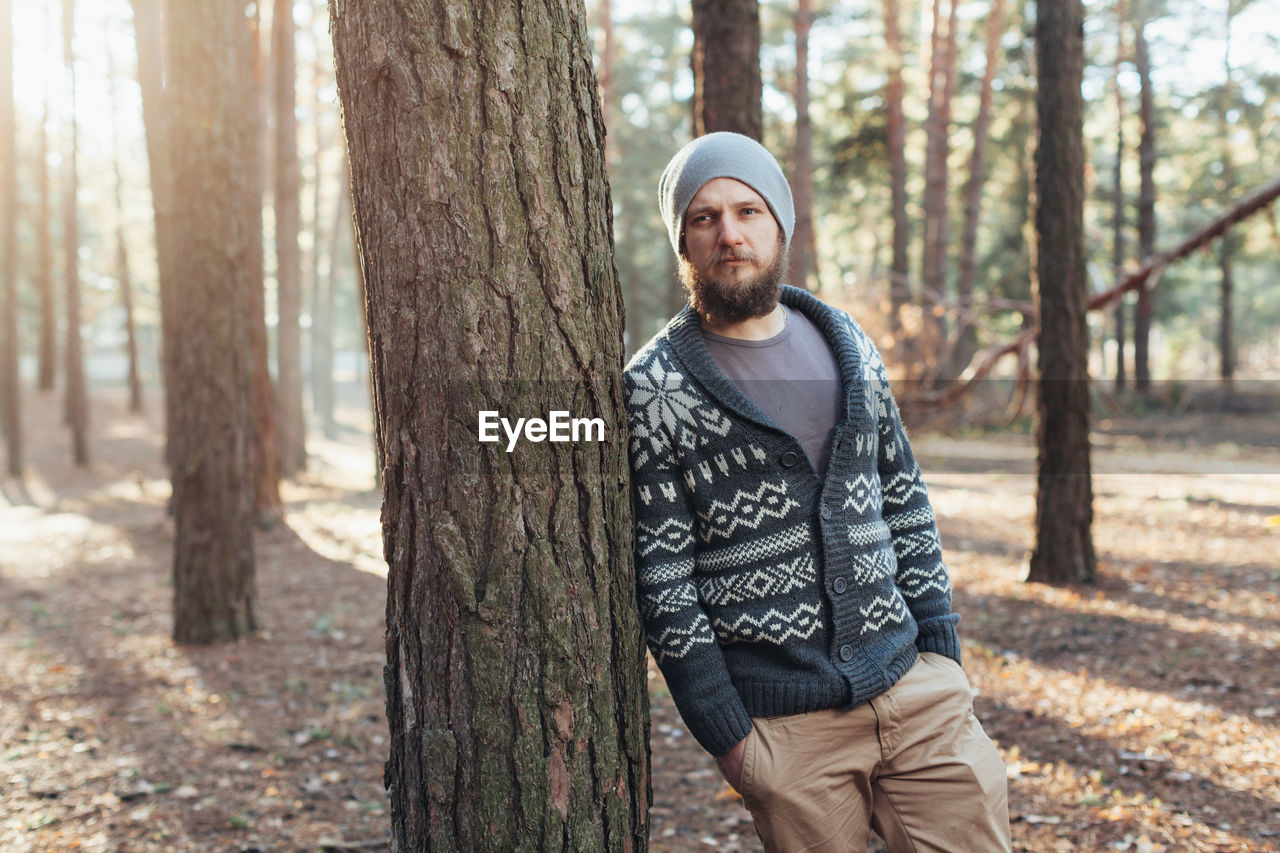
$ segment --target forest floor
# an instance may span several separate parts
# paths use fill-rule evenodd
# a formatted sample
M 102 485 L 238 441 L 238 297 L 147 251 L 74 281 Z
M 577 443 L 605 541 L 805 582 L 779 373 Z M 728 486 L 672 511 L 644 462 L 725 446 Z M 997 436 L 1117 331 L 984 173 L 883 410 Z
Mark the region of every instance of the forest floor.
M 170 523 L 157 398 L 142 417 L 126 413 L 122 394 L 102 393 L 93 399 L 93 463 L 87 471 L 72 467 L 58 396 L 27 395 L 27 476 L 0 484 L 0 850 L 122 851 L 384 849 L 388 816 L 381 776 L 387 745 L 381 683 L 384 575 L 369 436 L 359 410 L 345 410 L 338 441 L 313 436 L 309 472 L 284 488 L 286 521 L 257 535 L 259 636 L 205 649 L 171 641 Z M 977 712 L 1008 764 L 1013 838 L 1019 851 L 1280 851 L 1280 452 L 1275 415 L 1202 415 L 1102 421 L 1093 435 L 1097 584 L 1064 588 L 1022 583 L 1034 518 L 1034 445 L 1029 436 L 1003 433 L 913 437 L 940 520 Z M 652 851 L 759 851 L 748 815 L 680 724 L 659 676 L 652 686 Z

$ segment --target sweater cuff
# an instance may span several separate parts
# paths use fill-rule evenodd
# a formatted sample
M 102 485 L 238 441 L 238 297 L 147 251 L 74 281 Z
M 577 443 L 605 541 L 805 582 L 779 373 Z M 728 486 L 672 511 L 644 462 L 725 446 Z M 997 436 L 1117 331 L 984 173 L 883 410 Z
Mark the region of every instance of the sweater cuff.
M 955 626 L 959 618 L 955 613 L 919 623 L 919 632 L 915 642 L 918 651 L 938 653 L 961 663 L 961 648 Z
M 750 718 L 741 702 L 737 701 L 709 709 L 695 718 L 684 719 L 686 724 L 696 741 L 715 758 L 725 755 L 751 731 L 752 725 Z

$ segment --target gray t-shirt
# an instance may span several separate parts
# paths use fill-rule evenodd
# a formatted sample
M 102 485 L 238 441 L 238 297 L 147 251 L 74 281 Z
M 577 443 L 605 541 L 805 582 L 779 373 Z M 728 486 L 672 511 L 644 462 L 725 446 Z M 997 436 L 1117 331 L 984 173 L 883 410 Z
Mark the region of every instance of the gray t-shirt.
M 838 364 L 821 331 L 803 314 L 783 306 L 787 323 L 780 333 L 769 339 L 757 341 L 730 338 L 702 329 L 702 335 L 712 359 L 724 374 L 768 417 L 798 440 L 820 480 L 824 480 L 830 452 L 833 432 L 843 410 L 843 394 Z

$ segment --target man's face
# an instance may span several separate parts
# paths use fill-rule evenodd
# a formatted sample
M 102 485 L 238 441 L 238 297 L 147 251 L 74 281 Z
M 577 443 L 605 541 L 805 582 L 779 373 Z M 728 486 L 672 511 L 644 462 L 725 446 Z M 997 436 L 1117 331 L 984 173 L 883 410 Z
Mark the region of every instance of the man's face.
M 704 318 L 719 323 L 732 323 L 766 315 L 774 309 L 779 298 L 781 277 L 787 265 L 782 231 L 762 197 L 748 185 L 731 178 L 716 178 L 703 185 L 691 200 L 685 216 L 684 254 L 680 259 L 680 275 L 694 309 Z

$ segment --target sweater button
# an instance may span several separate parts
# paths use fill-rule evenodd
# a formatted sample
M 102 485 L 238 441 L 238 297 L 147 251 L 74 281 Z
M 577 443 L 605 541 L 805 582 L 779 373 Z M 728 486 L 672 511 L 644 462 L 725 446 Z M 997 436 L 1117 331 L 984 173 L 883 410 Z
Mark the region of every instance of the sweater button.
M 851 646 L 846 644 L 840 647 L 839 652 L 839 656 L 842 661 L 847 662 L 853 658 L 853 650 Z
M 784 467 L 791 468 L 798 462 L 798 454 L 793 451 L 787 451 L 780 457 L 780 464 Z
M 846 579 L 837 577 L 833 582 L 832 589 L 837 594 L 843 594 L 847 588 Z
M 830 506 L 824 502 L 820 507 L 820 515 L 822 519 L 829 520 L 832 516 L 832 512 Z

